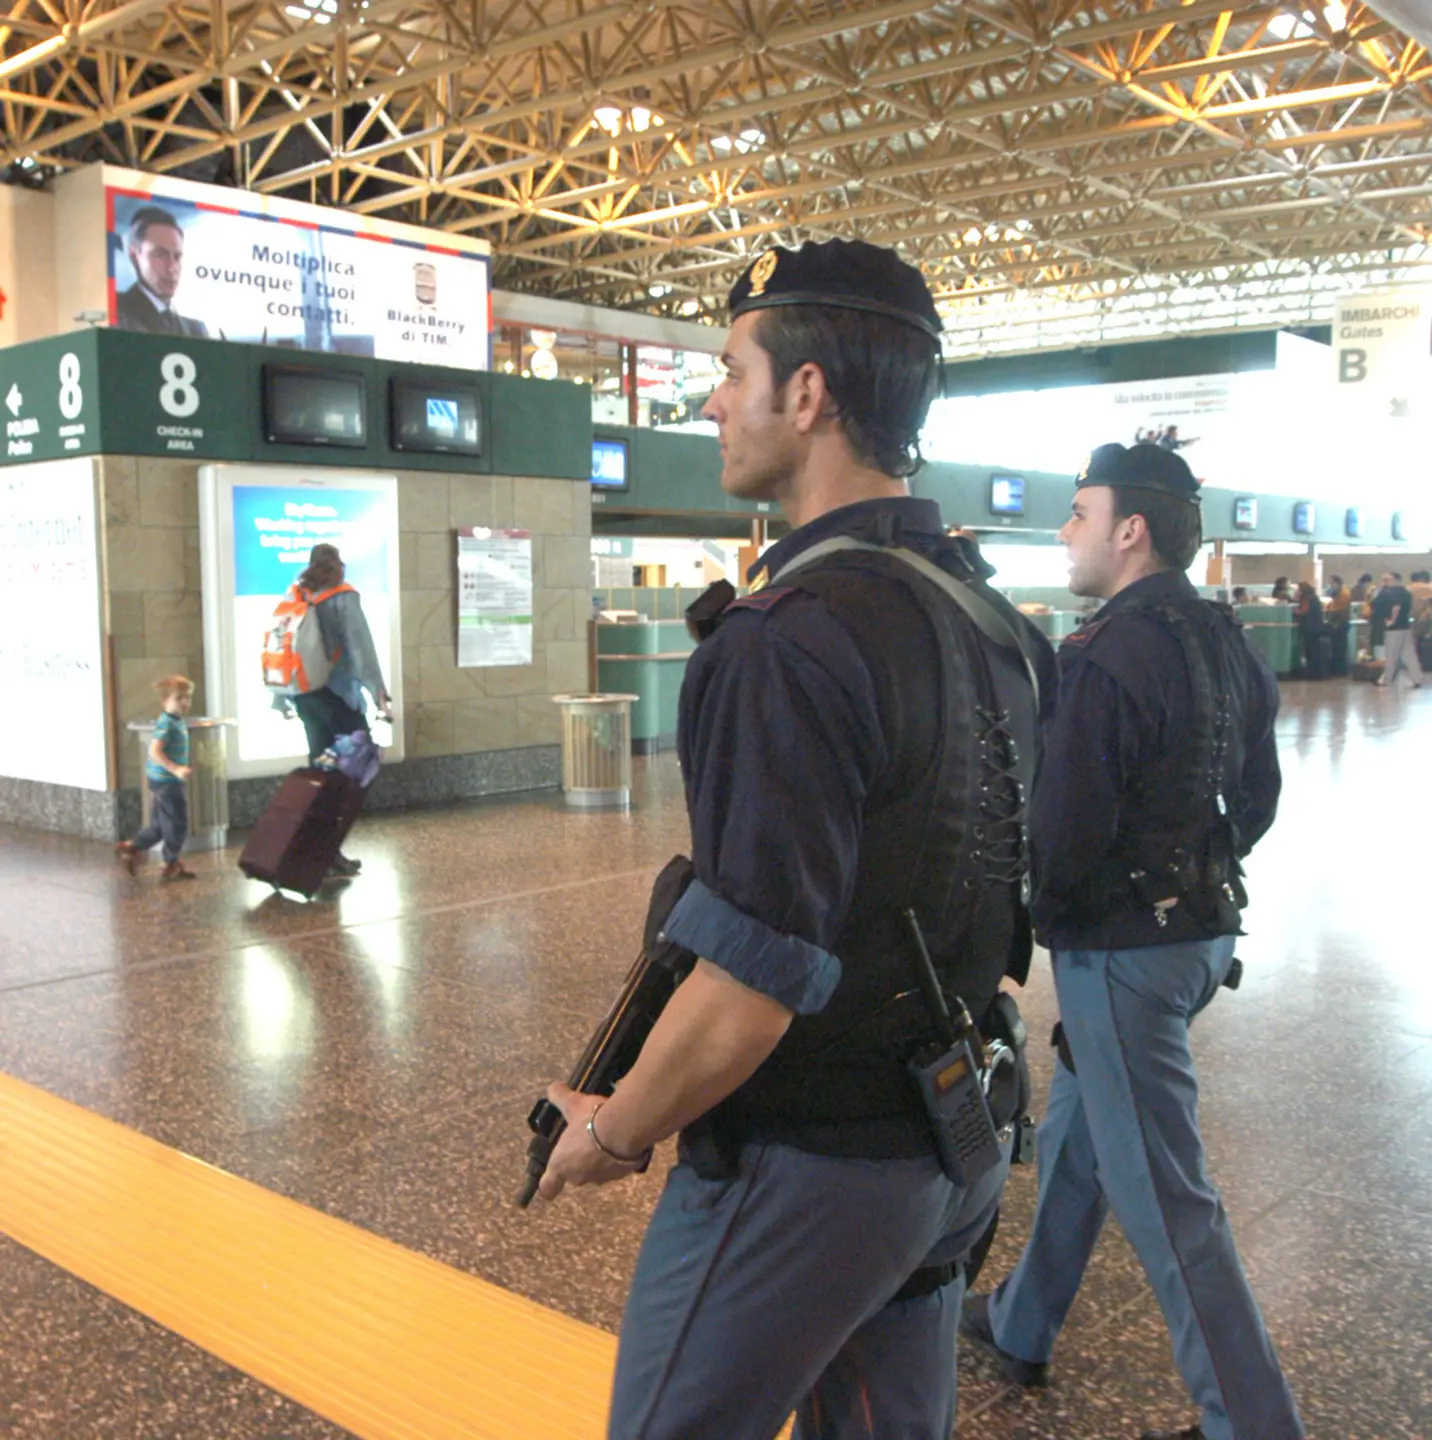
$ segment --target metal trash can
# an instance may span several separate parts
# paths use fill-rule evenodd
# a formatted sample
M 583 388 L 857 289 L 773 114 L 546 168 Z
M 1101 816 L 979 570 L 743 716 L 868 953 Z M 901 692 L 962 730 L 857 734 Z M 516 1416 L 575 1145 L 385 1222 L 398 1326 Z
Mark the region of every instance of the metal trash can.
M 562 742 L 563 786 L 567 805 L 584 808 L 626 808 L 630 803 L 631 771 L 631 728 L 630 705 L 641 697 L 633 694 L 577 694 L 552 697 L 562 710 L 563 736 Z
M 201 717 L 188 717 L 191 775 L 184 783 L 188 800 L 190 827 L 185 850 L 223 849 L 227 843 L 229 814 L 227 759 L 227 731 L 237 723 L 233 720 Z M 141 767 L 147 761 L 155 727 L 152 721 L 130 722 L 128 729 L 136 735 L 140 748 Z M 151 818 L 152 799 L 147 780 L 142 781 L 142 825 L 147 826 Z

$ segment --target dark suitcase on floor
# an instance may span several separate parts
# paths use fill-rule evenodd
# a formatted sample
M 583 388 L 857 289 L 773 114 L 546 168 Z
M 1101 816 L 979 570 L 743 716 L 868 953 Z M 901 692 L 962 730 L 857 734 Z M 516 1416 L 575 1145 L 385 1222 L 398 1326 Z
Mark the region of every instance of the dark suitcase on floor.
M 322 884 L 352 824 L 361 809 L 365 792 L 358 782 L 336 770 L 304 768 L 289 774 L 256 824 L 237 863 L 247 876 L 311 899 Z

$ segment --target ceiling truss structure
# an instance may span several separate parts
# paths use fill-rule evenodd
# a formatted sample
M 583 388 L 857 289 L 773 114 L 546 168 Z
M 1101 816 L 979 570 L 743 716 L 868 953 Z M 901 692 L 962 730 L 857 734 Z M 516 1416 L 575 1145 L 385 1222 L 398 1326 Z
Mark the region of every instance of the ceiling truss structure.
M 614 306 L 716 320 L 729 285 L 762 247 L 839 235 L 897 244 L 926 270 L 957 354 L 1171 330 L 1326 318 L 1326 292 L 1432 276 L 1432 55 L 1359 0 L 575 0 L 126 0 L 12 0 L 0 27 L 0 147 L 12 181 L 99 161 L 234 185 L 484 237 L 494 244 L 497 285 Z

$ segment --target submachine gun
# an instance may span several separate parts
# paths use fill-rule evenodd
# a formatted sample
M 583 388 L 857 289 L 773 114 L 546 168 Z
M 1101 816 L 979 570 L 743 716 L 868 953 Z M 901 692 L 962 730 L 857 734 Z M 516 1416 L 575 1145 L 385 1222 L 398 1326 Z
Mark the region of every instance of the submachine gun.
M 586 1095 L 609 1096 L 634 1064 L 650 1032 L 677 987 L 686 979 L 695 965 L 696 955 L 665 938 L 661 926 L 695 875 L 691 860 L 677 855 L 662 869 L 654 885 L 641 950 L 609 1011 L 593 1033 L 569 1077 L 569 1088 Z M 521 1209 L 530 1205 L 566 1122 L 558 1108 L 544 1098 L 537 1102 L 527 1120 L 533 1135 L 528 1147 L 527 1174 L 516 1203 Z

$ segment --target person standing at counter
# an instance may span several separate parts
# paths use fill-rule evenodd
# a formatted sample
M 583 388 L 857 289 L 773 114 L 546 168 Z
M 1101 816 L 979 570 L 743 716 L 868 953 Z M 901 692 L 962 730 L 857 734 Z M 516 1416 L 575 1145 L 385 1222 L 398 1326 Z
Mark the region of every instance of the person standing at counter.
M 1310 679 L 1322 679 L 1326 677 L 1328 666 L 1328 635 L 1324 624 L 1322 603 L 1314 587 L 1309 582 L 1299 582 L 1294 613 L 1300 632 L 1306 677 Z
M 1348 674 L 1348 633 L 1352 616 L 1352 595 L 1340 576 L 1333 574 L 1328 587 L 1328 599 L 1324 609 L 1324 617 L 1331 646 L 1331 663 L 1330 672 L 1333 676 L 1344 677 Z
M 1293 596 L 1290 589 L 1290 582 L 1287 576 L 1280 576 L 1275 579 L 1271 593 L 1270 599 L 1277 603 L 1293 603 Z

